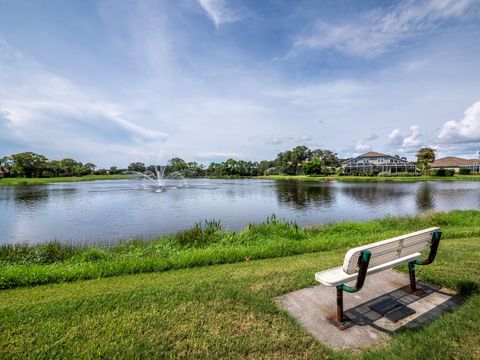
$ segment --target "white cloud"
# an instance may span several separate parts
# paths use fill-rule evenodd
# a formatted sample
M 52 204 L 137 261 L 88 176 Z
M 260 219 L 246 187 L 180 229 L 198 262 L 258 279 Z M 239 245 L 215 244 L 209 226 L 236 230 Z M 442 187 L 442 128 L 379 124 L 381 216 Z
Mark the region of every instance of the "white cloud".
M 368 151 L 372 149 L 371 146 L 367 145 L 360 141 L 358 141 L 355 146 L 354 149 L 354 150 L 363 152 Z
M 389 134 L 388 139 L 388 145 L 389 145 L 396 150 L 400 150 L 402 152 L 410 152 L 415 150 L 422 145 L 421 133 L 419 126 L 415 125 L 410 127 L 410 133 L 402 133 L 399 129 L 395 129 Z
M 403 148 L 408 149 L 418 147 L 422 144 L 421 135 L 419 127 L 415 125 L 414 125 L 410 127 L 410 134 L 403 139 L 402 146 Z
M 341 53 L 356 57 L 371 58 L 381 55 L 405 40 L 418 34 L 430 31 L 436 27 L 438 22 L 460 18 L 468 12 L 474 2 L 470 0 L 429 0 L 417 2 L 409 1 L 401 3 L 386 13 L 380 9 L 366 13 L 361 19 L 353 23 L 331 24 L 323 22 L 318 22 L 310 34 L 299 37 L 294 44 L 294 49 L 302 48 L 333 49 Z
M 221 24 L 225 23 L 234 22 L 240 20 L 241 16 L 228 7 L 224 0 L 197 0 L 198 3 L 210 18 L 214 24 L 217 29 Z
M 458 143 L 465 143 L 480 142 L 480 101 L 477 101 L 465 111 L 463 119 L 458 121 L 447 121 L 442 127 L 438 138 L 440 142 L 445 143 L 457 144 Z
M 388 139 L 388 144 L 391 145 L 395 145 L 399 146 L 401 145 L 403 141 L 403 137 L 401 133 L 400 129 L 395 129 L 389 134 Z

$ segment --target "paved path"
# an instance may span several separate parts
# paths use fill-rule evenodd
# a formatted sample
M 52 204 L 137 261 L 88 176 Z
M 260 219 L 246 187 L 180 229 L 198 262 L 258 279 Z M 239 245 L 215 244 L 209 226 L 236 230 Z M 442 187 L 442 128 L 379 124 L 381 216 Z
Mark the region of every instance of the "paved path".
M 409 284 L 408 276 L 393 270 L 387 270 L 373 275 L 367 276 L 364 287 L 358 292 L 352 294 L 344 293 L 344 303 L 345 315 L 352 319 L 355 325 L 342 331 L 330 323 L 327 319 L 335 315 L 336 307 L 336 288 L 320 285 L 286 294 L 275 299 L 279 306 L 288 312 L 317 339 L 333 348 L 361 348 L 388 340 L 391 334 L 400 329 L 420 327 L 436 318 L 443 313 L 452 310 L 461 304 L 461 299 L 450 291 L 421 281 L 417 281 L 417 288 L 424 290 L 424 296 L 411 295 L 403 287 Z M 414 310 L 415 314 L 409 316 L 397 322 L 392 322 L 369 308 L 369 305 L 387 298 L 392 298 Z

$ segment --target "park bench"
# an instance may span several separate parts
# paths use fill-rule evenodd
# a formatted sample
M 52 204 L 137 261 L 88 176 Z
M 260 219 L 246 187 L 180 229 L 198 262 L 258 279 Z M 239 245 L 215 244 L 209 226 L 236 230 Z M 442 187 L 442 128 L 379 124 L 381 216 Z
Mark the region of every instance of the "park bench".
M 434 261 L 439 244 L 441 235 L 441 230 L 437 227 L 433 227 L 427 229 L 385 240 L 350 249 L 345 256 L 343 266 L 316 273 L 314 278 L 319 282 L 327 286 L 336 287 L 337 299 L 337 308 L 336 317 L 332 320 L 340 329 L 344 329 L 354 324 L 349 319 L 344 316 L 343 305 L 343 292 L 354 293 L 361 289 L 367 276 L 388 269 L 401 264 L 408 263 L 410 283 L 409 288 L 410 292 L 416 292 L 415 265 L 428 265 Z M 428 257 L 424 260 L 419 260 L 421 257 L 421 252 L 429 248 L 430 250 Z M 349 286 L 344 283 L 356 280 L 355 286 Z

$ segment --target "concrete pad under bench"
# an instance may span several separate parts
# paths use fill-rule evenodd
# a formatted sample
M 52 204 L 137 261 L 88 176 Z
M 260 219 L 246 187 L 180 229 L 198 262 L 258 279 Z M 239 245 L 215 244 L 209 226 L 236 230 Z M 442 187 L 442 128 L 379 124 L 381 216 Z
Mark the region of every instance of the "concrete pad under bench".
M 277 304 L 289 313 L 316 338 L 328 346 L 338 349 L 342 348 L 351 349 L 360 348 L 373 345 L 387 340 L 391 334 L 401 329 L 416 328 L 432 321 L 440 315 L 455 308 L 461 304 L 461 298 L 445 288 L 441 288 L 421 281 L 417 282 L 417 288 L 421 290 L 418 295 L 408 293 L 409 277 L 394 270 L 386 270 L 379 273 L 368 276 L 362 289 L 356 293 L 344 293 L 344 300 L 345 315 L 351 319 L 355 325 L 342 331 L 332 324 L 329 320 L 335 316 L 336 308 L 336 288 L 320 285 L 286 294 L 276 299 Z M 368 306 L 387 298 L 392 298 L 414 310 L 415 313 L 395 323 L 378 314 Z

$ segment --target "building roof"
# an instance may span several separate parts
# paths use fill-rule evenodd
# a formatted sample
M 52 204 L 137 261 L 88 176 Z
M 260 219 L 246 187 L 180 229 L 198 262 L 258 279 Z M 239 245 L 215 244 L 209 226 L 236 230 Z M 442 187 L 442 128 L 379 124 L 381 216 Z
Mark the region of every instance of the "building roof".
M 392 157 L 392 156 L 387 154 L 372 151 L 365 153 L 358 156 L 357 157 L 357 158 L 370 157 Z
M 432 168 L 453 167 L 455 167 L 473 165 L 480 163 L 480 159 L 465 159 L 457 157 L 450 156 L 442 158 L 441 158 L 434 161 L 431 166 Z

